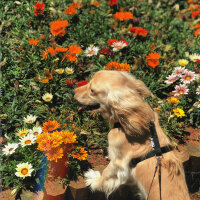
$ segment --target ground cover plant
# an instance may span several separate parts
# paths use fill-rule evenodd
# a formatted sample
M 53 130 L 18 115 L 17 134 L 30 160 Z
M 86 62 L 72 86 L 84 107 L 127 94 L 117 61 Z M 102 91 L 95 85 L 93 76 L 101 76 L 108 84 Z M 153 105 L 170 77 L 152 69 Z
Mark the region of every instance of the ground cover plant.
M 199 127 L 200 117 L 199 113 L 200 101 L 200 6 L 198 0 L 164 0 L 160 1 L 154 0 L 111 0 L 107 1 L 71 0 L 62 1 L 58 0 L 34 1 L 7 1 L 1 2 L 1 79 L 1 112 L 0 117 L 3 130 L 2 135 L 7 141 L 2 145 L 1 170 L 2 183 L 4 187 L 13 189 L 14 193 L 18 193 L 23 189 L 33 190 L 35 186 L 44 182 L 44 172 L 47 168 L 48 162 L 57 162 L 67 154 L 69 173 L 62 180 L 65 184 L 81 175 L 87 165 L 87 156 L 90 151 L 90 146 L 96 144 L 105 149 L 106 145 L 106 135 L 109 129 L 109 125 L 97 112 L 89 113 L 81 110 L 80 106 L 73 98 L 73 89 L 87 83 L 91 76 L 101 69 L 127 71 L 144 81 L 155 96 L 147 100 L 155 111 L 159 112 L 161 123 L 167 135 L 172 138 L 184 133 L 185 126 Z M 66 144 L 71 147 L 64 153 Z

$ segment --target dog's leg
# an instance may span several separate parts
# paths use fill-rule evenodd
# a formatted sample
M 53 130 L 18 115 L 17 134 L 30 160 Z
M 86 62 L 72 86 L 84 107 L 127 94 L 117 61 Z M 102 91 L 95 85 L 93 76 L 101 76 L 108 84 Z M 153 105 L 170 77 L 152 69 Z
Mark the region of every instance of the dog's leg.
M 129 175 L 130 171 L 129 173 L 128 166 L 126 170 L 123 169 L 125 168 L 120 168 L 116 166 L 116 162 L 114 165 L 111 161 L 107 167 L 106 167 L 101 175 L 99 171 L 95 171 L 91 169 L 87 172 L 85 173 L 86 181 L 86 185 L 91 187 L 92 191 L 94 191 L 96 190 L 105 192 L 107 195 L 108 196 L 114 191 L 121 185 L 125 183 L 128 179 Z

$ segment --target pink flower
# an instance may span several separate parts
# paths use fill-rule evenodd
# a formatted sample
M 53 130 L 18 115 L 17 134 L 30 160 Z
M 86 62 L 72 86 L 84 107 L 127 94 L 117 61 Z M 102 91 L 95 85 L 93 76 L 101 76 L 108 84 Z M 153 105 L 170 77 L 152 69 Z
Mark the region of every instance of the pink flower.
M 173 92 L 175 92 L 174 96 L 182 96 L 186 94 L 188 94 L 189 89 L 188 89 L 186 85 L 178 85 L 175 87 L 175 91 Z
M 198 86 L 196 90 L 196 94 L 199 95 L 200 95 L 200 86 Z
M 174 74 L 178 76 L 182 76 L 185 72 L 185 68 L 183 67 L 176 67 L 173 73 Z
M 182 75 L 182 81 L 185 83 L 189 83 L 193 81 L 194 79 L 195 81 L 195 73 L 191 71 L 186 71 L 184 75 Z
M 173 74 L 169 76 L 168 76 L 166 81 L 164 82 L 168 84 L 174 83 L 177 79 L 177 76 Z
M 78 87 L 80 87 L 84 85 L 88 84 L 88 81 L 83 81 L 85 80 L 81 81 L 77 83 Z

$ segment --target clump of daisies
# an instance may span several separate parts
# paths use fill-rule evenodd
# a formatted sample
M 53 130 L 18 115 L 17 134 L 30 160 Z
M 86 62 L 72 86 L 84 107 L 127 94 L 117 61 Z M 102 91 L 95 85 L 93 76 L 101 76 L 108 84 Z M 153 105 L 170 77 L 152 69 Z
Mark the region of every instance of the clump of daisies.
M 187 57 L 189 58 L 189 60 L 185 59 L 179 59 L 177 62 L 179 66 L 174 68 L 173 72 L 166 78 L 165 83 L 169 85 L 173 85 L 174 89 L 171 94 L 172 96 L 167 99 L 167 102 L 171 104 L 173 108 L 173 113 L 179 118 L 185 117 L 186 115 L 185 111 L 187 107 L 186 104 L 188 104 L 191 112 L 191 106 L 189 103 L 193 102 L 193 106 L 197 105 L 196 100 L 196 96 L 200 95 L 200 86 L 198 86 L 198 75 L 193 71 L 189 69 L 189 67 L 190 61 L 195 62 L 198 64 L 198 59 L 200 59 L 200 55 L 195 54 L 189 55 L 188 53 Z M 198 104 L 199 105 L 195 107 L 197 107 L 200 105 Z

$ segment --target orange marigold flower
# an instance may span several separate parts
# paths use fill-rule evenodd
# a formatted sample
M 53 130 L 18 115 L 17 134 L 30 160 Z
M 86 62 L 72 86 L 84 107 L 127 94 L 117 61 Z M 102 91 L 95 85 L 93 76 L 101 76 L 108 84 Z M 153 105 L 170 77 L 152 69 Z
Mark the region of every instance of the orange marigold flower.
M 80 3 L 72 3 L 68 6 L 71 7 L 72 7 L 76 9 L 82 8 L 82 4 Z
M 61 124 L 54 120 L 53 121 L 49 120 L 48 122 L 43 123 L 43 128 L 42 126 L 43 131 L 48 132 L 50 132 L 57 129 L 61 127 Z
M 46 76 L 46 79 L 50 80 L 53 79 L 53 75 L 49 74 L 50 75 Z
M 38 143 L 38 147 L 37 149 L 41 151 L 48 151 L 59 146 L 63 141 L 62 142 L 62 138 L 57 130 L 56 132 L 55 130 L 55 133 L 52 133 L 44 132 L 38 135 L 36 139 L 36 143 Z
M 56 47 L 55 50 L 57 52 L 64 52 L 68 51 L 68 48 L 60 47 Z
M 88 155 L 87 151 L 83 148 L 79 148 L 81 149 L 77 149 L 77 150 L 72 152 L 72 157 L 77 159 L 80 160 L 86 160 L 86 159 Z
M 77 11 L 74 7 L 69 7 L 65 9 L 65 13 L 67 16 L 70 15 L 74 15 L 78 12 Z
M 41 41 L 36 39 L 30 38 L 28 42 L 30 42 L 28 43 L 34 46 L 36 45 Z
M 121 63 L 113 62 L 109 62 L 105 67 L 106 70 L 110 70 L 125 71 L 130 71 L 130 65 L 126 63 Z
M 194 32 L 195 37 L 196 36 L 199 36 L 200 38 L 200 28 L 198 29 Z
M 57 160 L 63 157 L 63 149 L 59 147 L 57 148 L 53 148 L 49 151 L 44 154 L 46 155 L 48 160 L 50 161 L 54 161 L 57 162 Z
M 148 54 L 147 59 L 158 59 L 162 56 L 160 54 L 156 52 L 154 53 L 152 53 L 152 52 Z
M 45 78 L 44 79 L 43 78 L 41 82 L 45 84 L 49 82 L 49 79 Z
M 155 52 L 153 53 L 149 53 L 147 57 L 147 62 L 150 67 L 155 68 L 158 64 L 159 66 L 159 60 L 158 60 L 161 56 L 159 53 Z
M 55 56 L 57 53 L 56 49 L 52 48 L 54 47 L 49 47 L 47 50 L 48 54 L 49 52 L 51 56 Z
M 96 7 L 97 7 L 101 4 L 97 1 L 96 1 L 92 4 Z
M 67 59 L 67 60 L 71 62 L 75 62 L 77 59 L 78 58 L 74 55 L 70 54 L 65 54 L 61 62 L 63 62 L 66 57 Z
M 128 30 L 131 32 L 134 32 L 136 35 L 143 36 L 143 37 L 147 35 L 148 31 L 147 30 L 140 27 L 132 27 Z
M 82 50 L 79 46 L 75 45 L 70 45 L 69 48 L 69 52 L 72 54 L 79 54 L 83 51 Z
M 60 131 L 60 136 L 62 137 L 62 141 L 65 143 L 63 144 L 74 143 L 76 142 L 76 138 L 77 138 L 76 134 L 73 133 L 75 132 L 69 132 L 71 131 L 63 130 L 65 131 Z
M 56 20 L 58 21 L 54 21 L 50 23 L 51 33 L 54 35 L 60 36 L 64 36 L 66 32 L 65 28 L 68 24 L 68 21 L 66 20 Z
M 132 13 L 130 12 L 117 12 L 114 14 L 114 18 L 119 20 L 122 21 L 132 19 L 134 19 L 134 17 Z
M 48 57 L 48 51 L 42 51 L 41 56 L 44 58 L 42 59 L 47 59 Z

